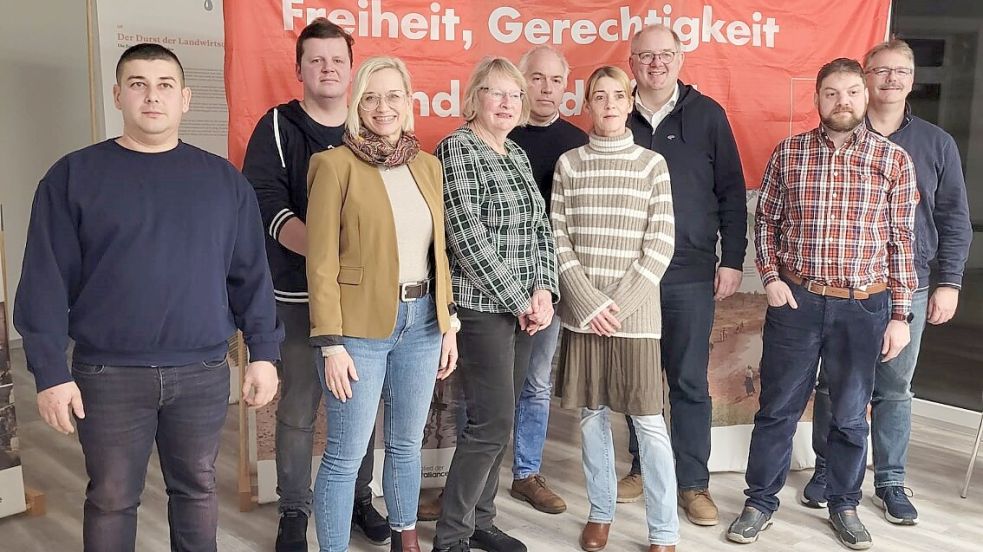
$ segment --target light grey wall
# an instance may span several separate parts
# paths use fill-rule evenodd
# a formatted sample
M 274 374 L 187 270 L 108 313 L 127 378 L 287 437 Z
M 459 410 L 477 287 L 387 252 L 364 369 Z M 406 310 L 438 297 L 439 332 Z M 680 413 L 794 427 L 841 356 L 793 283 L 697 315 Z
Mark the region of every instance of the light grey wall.
M 40 179 L 51 165 L 67 152 L 86 146 L 91 142 L 91 134 L 85 1 L 58 1 L 55 9 L 42 9 L 37 2 L 12 1 L 0 3 L 0 19 L 3 23 L 0 35 L 0 185 L 0 202 L 3 206 L 5 230 L 4 234 L 7 262 L 7 299 L 13 298 L 20 275 L 27 229 L 34 192 Z M 18 335 L 11 325 L 11 339 L 19 339 Z

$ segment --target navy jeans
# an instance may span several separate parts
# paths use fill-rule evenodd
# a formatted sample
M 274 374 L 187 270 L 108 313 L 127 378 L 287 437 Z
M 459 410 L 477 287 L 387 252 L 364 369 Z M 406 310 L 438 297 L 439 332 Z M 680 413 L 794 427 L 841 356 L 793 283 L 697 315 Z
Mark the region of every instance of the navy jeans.
M 821 356 L 831 402 L 831 416 L 828 438 L 828 481 L 826 496 L 831 513 L 855 508 L 859 502 L 866 464 L 866 446 L 869 427 L 866 418 L 866 408 L 871 399 L 875 369 L 889 317 L 889 294 L 884 291 L 864 300 L 829 298 L 810 293 L 800 286 L 789 284 L 799 308 L 793 309 L 788 305 L 768 308 L 763 333 L 760 406 L 755 418 L 746 473 L 746 505 L 770 514 L 779 508 L 778 493 L 784 485 L 790 464 L 793 434 L 815 386 L 817 362 Z
M 124 367 L 73 363 L 72 374 L 81 392 L 86 417 L 77 421 L 79 438 L 89 479 L 84 507 L 83 530 L 84 551 L 90 552 L 129 552 L 135 549 L 137 511 L 144 486 L 149 458 L 155 442 L 167 491 L 171 551 L 215 551 L 218 515 L 215 470 L 221 432 L 227 412 L 230 387 L 229 365 L 224 358 L 215 361 L 174 367 Z
M 920 349 L 921 339 L 925 327 L 929 290 L 923 289 L 915 292 L 912 299 L 912 312 L 915 316 L 909 326 L 911 342 L 890 362 L 877 362 L 874 385 L 871 402 L 871 439 L 874 468 L 874 488 L 905 485 L 905 471 L 911 426 L 911 383 L 915 370 Z M 826 443 L 830 416 L 830 400 L 824 373 L 821 369 L 814 404 L 813 449 L 817 456 L 816 471 L 825 470 Z
M 709 482 L 708 462 L 710 454 L 712 403 L 709 393 L 707 375 L 709 356 L 709 341 L 714 316 L 713 281 L 692 283 L 664 284 L 660 287 L 663 325 L 661 344 L 662 359 L 669 388 L 670 414 L 670 433 L 674 455 L 678 487 L 683 490 L 708 488 Z M 626 416 L 629 429 L 629 450 L 633 457 L 631 473 L 640 474 L 641 470 L 637 437 L 631 418 Z

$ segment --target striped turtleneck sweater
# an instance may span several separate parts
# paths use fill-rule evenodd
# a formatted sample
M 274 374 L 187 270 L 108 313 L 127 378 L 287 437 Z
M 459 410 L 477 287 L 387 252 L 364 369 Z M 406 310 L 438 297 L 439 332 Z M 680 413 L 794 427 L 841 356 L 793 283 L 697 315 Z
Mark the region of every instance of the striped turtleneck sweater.
M 599 313 L 613 303 L 620 309 L 616 315 L 622 325 L 615 337 L 659 339 L 661 335 L 660 281 L 671 260 L 674 249 L 674 217 L 669 173 L 665 159 L 660 154 L 635 144 L 631 132 L 626 131 L 622 136 L 602 137 L 590 134 L 589 144 L 562 154 L 555 168 L 552 201 L 552 220 L 557 248 L 561 299 L 558 311 L 564 328 L 578 333 L 593 333 L 588 324 Z

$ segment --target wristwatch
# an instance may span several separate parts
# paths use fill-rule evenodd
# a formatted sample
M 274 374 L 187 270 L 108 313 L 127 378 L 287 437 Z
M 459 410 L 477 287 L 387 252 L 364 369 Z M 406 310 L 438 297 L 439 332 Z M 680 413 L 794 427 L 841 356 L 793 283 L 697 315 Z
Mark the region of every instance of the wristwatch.
M 892 313 L 890 319 L 894 321 L 904 321 L 907 325 L 911 323 L 914 317 L 913 313 L 909 312 L 906 314 Z

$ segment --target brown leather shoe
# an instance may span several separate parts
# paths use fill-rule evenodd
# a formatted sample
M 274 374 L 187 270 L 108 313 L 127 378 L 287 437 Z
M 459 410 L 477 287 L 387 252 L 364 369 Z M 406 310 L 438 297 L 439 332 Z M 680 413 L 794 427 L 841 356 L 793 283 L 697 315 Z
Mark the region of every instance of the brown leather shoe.
M 539 511 L 551 514 L 559 514 L 566 510 L 567 506 L 563 499 L 547 486 L 545 478 L 538 474 L 522 479 L 514 479 L 510 491 L 510 495 L 517 499 L 526 501 Z
M 436 497 L 428 501 L 420 500 L 418 504 L 418 513 L 417 517 L 418 521 L 435 521 L 440 517 L 442 509 L 442 497 L 443 491 L 441 491 Z
M 421 552 L 416 529 L 409 529 L 401 531 L 391 530 L 391 552 Z
M 607 543 L 611 523 L 586 522 L 580 538 L 580 545 L 583 550 L 587 552 L 596 552 L 604 549 Z
M 655 544 L 649 546 L 649 552 L 676 552 L 676 545 L 653 545 Z
M 683 508 L 690 522 L 696 525 L 705 526 L 713 526 L 719 524 L 718 510 L 712 499 L 708 489 L 692 489 L 679 491 L 678 496 L 679 505 Z
M 617 482 L 617 503 L 630 503 L 635 502 L 643 495 L 643 483 L 641 474 L 630 473 Z

